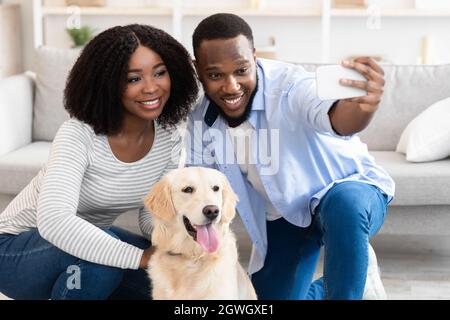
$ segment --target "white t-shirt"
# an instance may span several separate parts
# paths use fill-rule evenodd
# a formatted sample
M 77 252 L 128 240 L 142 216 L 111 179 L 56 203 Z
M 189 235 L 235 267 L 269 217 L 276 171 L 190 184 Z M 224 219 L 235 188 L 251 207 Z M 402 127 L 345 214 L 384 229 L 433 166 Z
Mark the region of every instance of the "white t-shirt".
M 253 141 L 255 136 L 253 128 L 249 122 L 245 121 L 237 127 L 233 128 L 229 127 L 228 132 L 232 141 L 236 157 L 236 160 L 239 165 L 240 169 L 254 189 L 261 195 L 262 195 L 265 201 L 266 215 L 266 220 L 271 221 L 275 220 L 283 216 L 274 208 L 274 207 L 269 198 L 263 185 L 257 170 L 253 154 L 250 150 L 253 150 L 255 141 Z

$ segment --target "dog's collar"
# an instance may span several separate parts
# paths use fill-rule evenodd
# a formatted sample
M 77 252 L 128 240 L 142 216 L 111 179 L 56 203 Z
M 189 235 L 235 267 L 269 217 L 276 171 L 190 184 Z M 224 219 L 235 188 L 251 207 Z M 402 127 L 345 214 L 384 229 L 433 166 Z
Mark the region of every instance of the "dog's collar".
M 182 253 L 175 253 L 171 251 L 167 251 L 166 253 L 171 256 L 182 256 Z

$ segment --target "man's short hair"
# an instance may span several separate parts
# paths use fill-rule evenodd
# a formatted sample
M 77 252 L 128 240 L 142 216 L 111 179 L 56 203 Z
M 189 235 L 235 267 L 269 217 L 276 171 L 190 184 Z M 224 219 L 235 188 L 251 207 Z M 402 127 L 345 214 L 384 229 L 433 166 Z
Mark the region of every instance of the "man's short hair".
M 234 38 L 240 35 L 244 35 L 248 39 L 253 49 L 254 45 L 252 31 L 247 22 L 237 15 L 226 13 L 219 13 L 210 16 L 201 21 L 194 31 L 192 40 L 193 44 L 194 55 L 197 58 L 196 50 L 200 47 L 202 41 L 204 40 L 227 39 Z

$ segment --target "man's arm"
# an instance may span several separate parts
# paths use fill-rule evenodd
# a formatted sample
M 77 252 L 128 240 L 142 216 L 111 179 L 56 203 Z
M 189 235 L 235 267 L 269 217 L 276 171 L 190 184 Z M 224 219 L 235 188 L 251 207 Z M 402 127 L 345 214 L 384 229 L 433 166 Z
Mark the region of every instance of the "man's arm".
M 368 94 L 366 96 L 342 100 L 337 101 L 329 111 L 330 120 L 333 128 L 339 135 L 346 136 L 354 134 L 363 130 L 370 122 L 375 112 L 378 108 L 383 92 L 385 82 L 383 69 L 370 57 L 358 57 L 353 62 L 344 61 L 343 66 L 356 70 L 366 77 L 367 81 L 360 81 L 344 79 L 339 82 L 343 85 L 359 88 L 366 90 Z

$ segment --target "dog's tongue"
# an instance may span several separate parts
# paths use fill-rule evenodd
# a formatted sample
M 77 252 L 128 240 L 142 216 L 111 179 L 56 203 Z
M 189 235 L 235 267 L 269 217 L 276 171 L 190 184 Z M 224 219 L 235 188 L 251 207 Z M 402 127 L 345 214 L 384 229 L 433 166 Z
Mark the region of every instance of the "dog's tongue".
M 209 223 L 209 224 L 201 226 L 196 226 L 197 228 L 197 242 L 202 246 L 204 250 L 210 253 L 215 252 L 217 249 L 219 244 L 216 232 L 214 228 L 212 227 L 212 223 Z

